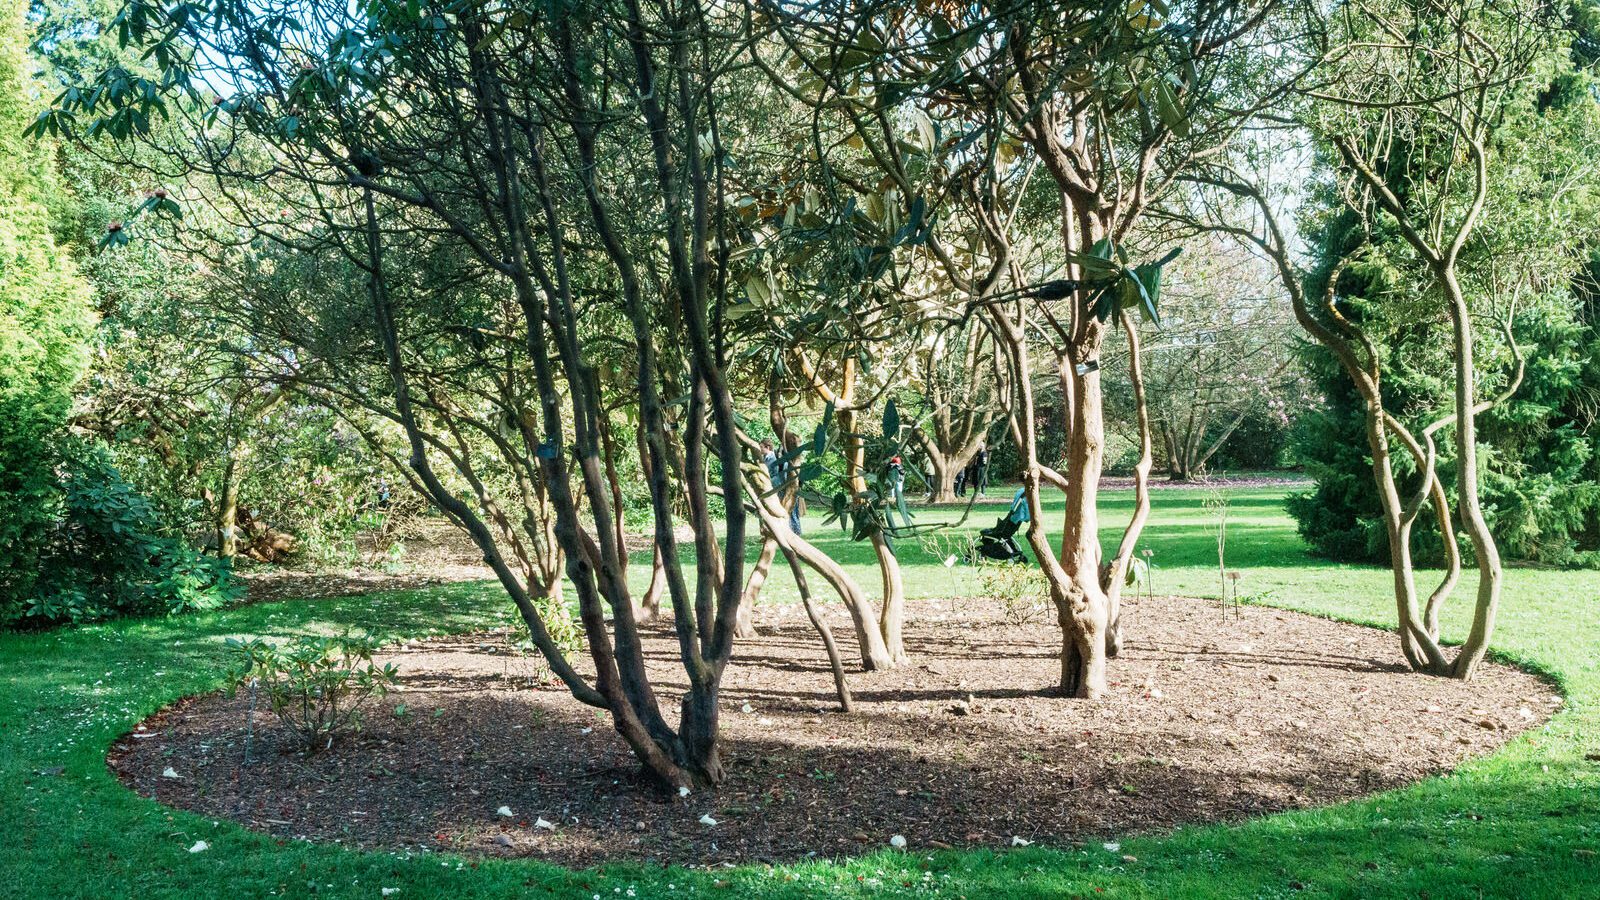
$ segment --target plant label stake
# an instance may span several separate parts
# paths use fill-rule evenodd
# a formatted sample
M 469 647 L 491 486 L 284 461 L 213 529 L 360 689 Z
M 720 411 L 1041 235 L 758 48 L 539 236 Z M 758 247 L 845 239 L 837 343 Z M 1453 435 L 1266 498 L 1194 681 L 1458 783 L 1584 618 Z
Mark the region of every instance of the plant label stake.
M 243 766 L 248 767 L 251 763 L 251 754 L 254 730 L 254 714 L 256 710 L 257 694 L 259 678 L 251 678 L 248 687 L 247 727 L 245 740 Z

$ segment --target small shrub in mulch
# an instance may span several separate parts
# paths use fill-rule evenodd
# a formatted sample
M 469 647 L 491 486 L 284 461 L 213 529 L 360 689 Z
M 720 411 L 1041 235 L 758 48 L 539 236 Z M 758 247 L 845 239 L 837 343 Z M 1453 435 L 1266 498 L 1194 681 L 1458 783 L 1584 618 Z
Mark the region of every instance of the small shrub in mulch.
M 369 716 L 365 731 L 312 756 L 261 712 L 249 723 L 245 698 L 213 695 L 182 701 L 115 745 L 110 763 L 127 785 L 162 802 L 272 833 L 374 848 L 447 850 L 536 857 L 575 867 L 619 859 L 690 864 L 834 857 L 880 849 L 902 835 L 909 849 L 1103 841 L 1187 823 L 1230 820 L 1361 796 L 1448 770 L 1542 722 L 1560 702 L 1548 684 L 1525 672 L 1490 664 L 1470 685 L 1401 671 L 1392 634 L 1253 605 L 1224 623 L 1211 602 L 1157 597 L 1131 603 L 1124 654 L 1112 662 L 1112 695 L 1093 703 L 1047 695 L 1057 675 L 1058 632 L 1049 618 L 1010 625 L 995 602 L 927 601 L 910 604 L 906 638 L 914 663 L 889 672 L 851 675 L 858 714 L 836 714 L 829 670 L 814 633 L 794 606 L 760 608 L 761 638 L 741 642 L 726 677 L 723 710 L 729 780 L 715 790 L 668 798 L 649 789 L 608 721 L 538 678 L 538 662 L 515 651 L 515 635 L 492 633 L 408 643 L 379 657 L 399 666 L 398 693 Z M 669 623 L 652 627 L 645 650 L 666 711 L 674 708 L 683 677 Z M 842 639 L 853 633 L 841 609 L 828 610 Z M 253 729 L 253 759 L 245 765 L 244 746 Z

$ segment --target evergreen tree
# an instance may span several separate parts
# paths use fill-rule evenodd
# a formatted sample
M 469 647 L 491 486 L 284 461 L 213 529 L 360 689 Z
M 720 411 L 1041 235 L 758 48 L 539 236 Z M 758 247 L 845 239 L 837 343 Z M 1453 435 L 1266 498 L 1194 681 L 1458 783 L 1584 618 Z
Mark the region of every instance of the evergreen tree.
M 1483 349 L 1481 377 L 1500 385 L 1513 364 L 1498 316 L 1511 313 L 1511 332 L 1528 363 L 1515 396 L 1483 414 L 1479 427 L 1485 513 L 1503 551 L 1510 558 L 1555 565 L 1600 565 L 1600 429 L 1593 427 L 1600 410 L 1600 336 L 1596 324 L 1600 236 L 1594 208 L 1598 186 L 1587 172 L 1600 112 L 1594 70 L 1600 15 L 1576 3 L 1569 21 L 1572 38 L 1565 58 L 1551 60 L 1549 81 L 1500 126 L 1494 151 L 1501 159 L 1483 228 L 1463 253 L 1478 274 L 1470 288 L 1482 304 L 1478 342 Z M 1402 417 L 1414 426 L 1431 418 L 1448 403 L 1448 387 L 1437 378 L 1449 340 L 1448 323 L 1400 300 L 1415 291 L 1417 263 L 1395 233 L 1361 233 L 1355 214 L 1329 211 L 1315 228 L 1318 262 L 1307 293 L 1321 297 L 1329 272 L 1345 258 L 1337 293 L 1341 311 L 1379 338 L 1385 389 Z M 1294 454 L 1316 481 L 1314 489 L 1290 498 L 1289 507 L 1304 538 L 1322 555 L 1341 560 L 1387 563 L 1388 547 L 1366 443 L 1362 401 L 1339 367 L 1319 346 L 1305 345 L 1300 355 L 1326 403 L 1301 418 L 1293 437 Z M 1433 522 L 1425 516 L 1416 524 L 1415 545 L 1419 561 L 1438 561 L 1443 547 Z M 1453 497 L 1453 449 L 1441 439 L 1439 471 Z M 1395 458 L 1397 473 L 1412 477 L 1411 460 L 1404 453 Z M 1340 207 L 1328 186 L 1322 209 Z M 1421 150 L 1397 148 L 1393 158 Z
M 43 203 L 51 179 L 49 161 L 42 149 L 21 137 L 37 98 L 26 76 L 26 3 L 10 0 L 0 10 L 0 193 L 10 199 L 0 206 L 0 622 L 32 592 L 38 560 L 61 501 L 52 446 L 71 410 L 73 388 L 88 367 L 94 320 L 89 289 L 66 252 L 57 245 L 50 229 L 51 217 Z

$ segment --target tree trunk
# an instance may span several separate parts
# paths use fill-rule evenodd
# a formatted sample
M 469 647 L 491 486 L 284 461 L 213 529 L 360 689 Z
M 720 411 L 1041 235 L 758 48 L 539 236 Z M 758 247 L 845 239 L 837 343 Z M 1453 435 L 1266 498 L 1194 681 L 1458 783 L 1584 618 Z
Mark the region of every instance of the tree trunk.
M 839 651 L 830 627 L 813 602 L 806 577 L 795 552 L 789 548 L 784 548 L 785 558 L 789 565 L 808 618 L 818 632 L 828 657 L 842 712 L 853 713 L 853 700 L 848 687 Z
M 954 484 L 956 475 L 960 467 L 952 460 L 946 457 L 930 441 L 924 442 L 924 451 L 928 461 L 932 486 L 930 503 L 953 503 L 956 499 Z
M 879 570 L 882 588 L 882 597 L 878 627 L 891 664 L 898 665 L 909 660 L 903 645 L 904 594 L 903 579 L 898 560 L 882 534 L 875 532 L 870 538 Z M 858 429 L 859 415 L 854 409 L 839 412 L 840 430 L 847 435 L 845 439 L 846 468 L 852 491 L 859 493 L 867 490 L 864 474 L 865 445 Z
M 1066 498 L 1065 530 L 1059 559 L 1044 530 L 1040 490 L 1043 468 L 1038 459 L 1037 426 L 1025 326 L 997 307 L 992 315 L 1011 363 L 1016 400 L 1014 419 L 1024 463 L 1024 494 L 1030 514 L 1026 535 L 1046 579 L 1062 633 L 1059 690 L 1069 696 L 1098 700 L 1106 691 L 1106 644 L 1110 606 L 1101 588 L 1096 500 L 1103 450 L 1099 372 L 1075 373 L 1073 360 L 1063 355 L 1057 367 L 1067 411 L 1067 469 L 1060 485 Z M 1089 334 L 1078 347 L 1099 347 L 1098 334 Z
M 651 580 L 644 593 L 641 595 L 637 617 L 641 621 L 651 621 L 660 617 L 661 598 L 667 586 L 667 575 L 659 547 L 654 547 L 653 552 Z
M 1458 516 L 1474 548 L 1479 578 L 1475 612 L 1470 632 L 1454 662 L 1452 673 L 1457 679 L 1470 679 L 1485 656 L 1495 624 L 1503 577 L 1502 563 L 1495 540 L 1488 527 L 1481 508 L 1477 462 L 1476 429 L 1477 406 L 1474 364 L 1474 342 L 1470 312 L 1452 266 L 1443 267 L 1440 279 L 1449 300 L 1455 348 L 1455 439 L 1457 463 Z
M 879 623 L 884 643 L 893 663 L 897 665 L 908 662 L 909 658 L 903 644 L 904 592 L 902 572 L 892 549 L 882 534 L 874 534 L 871 539 L 878 561 L 882 584 L 882 604 Z
M 1171 424 L 1163 421 L 1161 428 L 1164 448 L 1166 452 L 1169 480 L 1180 483 L 1192 481 L 1193 476 L 1192 460 L 1187 452 L 1186 442 L 1179 440 Z
M 878 615 L 857 584 L 837 562 L 800 536 L 789 531 L 785 513 L 774 497 L 762 495 L 762 490 L 753 489 L 748 492 L 765 531 L 778 539 L 780 549 L 793 552 L 795 556 L 827 581 L 845 604 L 856 632 L 864 671 L 878 671 L 894 667 L 893 659 L 887 650 L 877 626 Z
M 1055 598 L 1063 634 L 1060 689 L 1067 696 L 1098 700 L 1107 690 L 1106 640 L 1109 627 L 1110 603 L 1101 585 L 1097 496 L 1104 455 L 1102 398 L 1098 370 L 1081 375 L 1074 373 L 1074 396 L 1073 423 L 1067 447 L 1065 507 L 1060 563 L 1066 578 L 1064 593 Z
M 1112 562 L 1103 567 L 1102 589 L 1106 592 L 1108 605 L 1108 625 L 1106 635 L 1106 653 L 1110 658 L 1120 654 L 1122 643 L 1121 614 L 1121 595 L 1139 538 L 1150 512 L 1149 478 L 1153 462 L 1153 441 L 1143 371 L 1142 348 L 1137 327 L 1126 311 L 1118 314 L 1128 342 L 1129 372 L 1140 444 L 1140 455 L 1135 467 L 1135 507 Z
M 753 610 L 764 584 L 767 579 L 778 548 L 777 542 L 770 534 L 764 536 L 759 556 L 749 575 L 743 592 L 740 598 L 740 604 L 736 619 L 735 636 L 739 638 L 754 638 L 758 633 L 753 622 Z
M 1392 578 L 1402 652 L 1413 670 L 1443 675 L 1444 659 L 1439 649 L 1418 632 L 1423 628 L 1419 615 L 1414 564 L 1410 545 L 1411 523 L 1404 515 L 1403 504 L 1393 474 L 1391 450 L 1381 408 L 1381 396 L 1366 397 L 1366 426 L 1374 479 L 1379 491 L 1391 559 Z
M 239 445 L 235 442 L 230 442 L 223 471 L 216 523 L 217 545 L 217 554 L 219 558 L 232 560 L 236 555 L 238 550 L 238 465 L 240 456 Z

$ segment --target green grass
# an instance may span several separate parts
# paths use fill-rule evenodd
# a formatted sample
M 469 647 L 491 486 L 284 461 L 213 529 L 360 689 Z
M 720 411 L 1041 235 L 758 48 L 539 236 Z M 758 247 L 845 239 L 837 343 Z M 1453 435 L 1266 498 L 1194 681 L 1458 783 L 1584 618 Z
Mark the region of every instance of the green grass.
M 0 640 L 0 897 L 210 897 L 323 896 L 379 898 L 383 887 L 400 888 L 395 898 L 476 897 L 705 897 L 758 898 L 938 896 L 976 898 L 1095 897 L 1600 897 L 1600 763 L 1585 758 L 1600 751 L 1600 573 L 1511 571 L 1495 644 L 1496 651 L 1558 679 L 1571 702 L 1551 723 L 1448 776 L 1338 807 L 1275 815 L 1232 827 L 1211 826 L 1122 840 L 1120 849 L 985 851 L 895 854 L 773 868 L 756 866 L 705 873 L 621 865 L 576 873 L 536 862 L 359 852 L 268 837 L 158 805 L 128 792 L 109 774 L 102 758 L 110 742 L 166 702 L 218 686 L 226 664 L 220 644 L 225 636 L 368 627 L 404 634 L 460 630 L 506 619 L 507 602 L 489 586 L 465 585 L 335 600 L 286 602 L 182 619 L 117 623 Z M 1380 625 L 1392 618 L 1384 570 L 1327 564 L 1307 556 L 1281 506 L 1281 489 L 1230 490 L 1229 567 L 1245 572 L 1245 593 L 1269 591 L 1277 604 Z M 1216 596 L 1215 550 L 1201 491 L 1162 491 L 1144 541 L 1155 553 L 1157 591 Z M 921 547 L 902 543 L 909 592 L 920 597 L 973 593 L 971 570 L 946 568 Z M 868 551 L 809 521 L 809 532 L 869 587 L 875 584 Z M 1112 494 L 1105 504 L 1108 541 L 1132 502 L 1127 494 Z M 1470 572 L 1446 621 L 1459 634 L 1472 586 Z M 1000 510 L 982 507 L 967 528 L 989 525 Z M 779 576 L 770 595 L 779 600 L 789 588 Z M 203 838 L 212 849 L 193 855 L 186 848 Z M 928 522 L 952 512 L 925 512 Z

